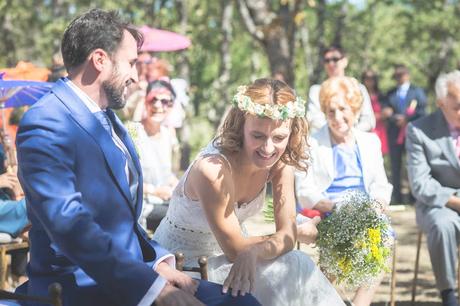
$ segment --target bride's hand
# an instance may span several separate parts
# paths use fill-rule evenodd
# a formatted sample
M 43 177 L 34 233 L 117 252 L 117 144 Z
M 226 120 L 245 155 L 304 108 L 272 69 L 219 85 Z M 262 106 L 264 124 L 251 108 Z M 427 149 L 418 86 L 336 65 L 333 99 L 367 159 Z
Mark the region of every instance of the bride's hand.
M 310 244 L 315 242 L 318 234 L 317 226 L 321 219 L 321 218 L 317 216 L 299 225 L 297 225 L 297 238 L 299 242 L 303 243 Z
M 254 286 L 256 270 L 257 259 L 257 255 L 254 249 L 250 248 L 247 250 L 242 252 L 237 256 L 229 273 L 229 274 L 223 284 L 223 293 L 227 293 L 230 288 L 233 296 L 237 296 L 239 291 L 239 294 L 243 296 L 247 293 L 253 293 L 255 286 Z

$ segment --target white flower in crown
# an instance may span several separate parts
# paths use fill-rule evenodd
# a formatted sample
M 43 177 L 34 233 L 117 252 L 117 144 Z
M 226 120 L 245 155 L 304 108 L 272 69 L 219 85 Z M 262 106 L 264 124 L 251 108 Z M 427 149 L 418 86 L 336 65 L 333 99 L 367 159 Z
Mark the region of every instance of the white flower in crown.
M 246 86 L 239 86 L 235 95 L 232 101 L 233 105 L 237 107 L 244 112 L 262 117 L 267 117 L 276 120 L 285 120 L 290 118 L 299 117 L 305 117 L 305 101 L 297 96 L 295 101 L 290 101 L 284 105 L 272 104 L 263 104 L 254 103 L 249 96 L 245 95 L 247 88 Z
M 254 111 L 249 113 L 254 114 L 255 114 L 259 116 L 263 116 L 265 111 L 265 110 L 264 106 L 260 104 L 252 103 L 252 100 L 251 102 L 251 106 L 252 106 Z
M 291 118 L 296 116 L 296 105 L 292 102 L 291 101 L 286 104 L 287 115 L 290 119 Z

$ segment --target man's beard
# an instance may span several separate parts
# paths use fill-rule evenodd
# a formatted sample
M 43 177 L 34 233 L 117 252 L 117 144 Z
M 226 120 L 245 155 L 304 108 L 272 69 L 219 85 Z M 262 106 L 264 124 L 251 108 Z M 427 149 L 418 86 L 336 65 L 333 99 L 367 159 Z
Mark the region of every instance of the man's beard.
M 120 109 L 124 107 L 126 103 L 126 100 L 124 96 L 124 92 L 126 85 L 120 85 L 120 82 L 118 80 L 118 72 L 115 67 L 110 79 L 102 82 L 102 87 L 105 93 L 108 103 L 108 108 L 115 109 Z

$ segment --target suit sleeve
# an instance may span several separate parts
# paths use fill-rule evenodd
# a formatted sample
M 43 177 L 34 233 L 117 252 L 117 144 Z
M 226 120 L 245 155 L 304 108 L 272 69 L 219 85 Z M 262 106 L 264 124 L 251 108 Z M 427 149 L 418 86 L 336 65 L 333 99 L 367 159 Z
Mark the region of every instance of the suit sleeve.
M 37 120 L 30 122 L 24 118 L 17 137 L 19 168 L 19 177 L 27 197 L 28 207 L 44 228 L 51 241 L 57 245 L 62 253 L 75 264 L 80 267 L 97 282 L 101 289 L 121 305 L 137 305 L 155 282 L 164 283 L 162 279 L 149 265 L 135 257 L 129 250 L 119 247 L 113 240 L 113 235 L 103 230 L 94 219 L 79 190 L 74 169 L 76 151 L 74 147 L 76 141 L 72 136 L 76 126 L 59 119 Z
M 409 123 L 407 130 L 406 146 L 407 156 L 407 165 L 410 187 L 415 198 L 420 202 L 426 205 L 438 207 L 444 207 L 452 194 L 456 191 L 455 189 L 443 186 L 431 175 L 431 169 L 424 151 L 423 141 L 421 139 L 420 130 L 411 123 Z

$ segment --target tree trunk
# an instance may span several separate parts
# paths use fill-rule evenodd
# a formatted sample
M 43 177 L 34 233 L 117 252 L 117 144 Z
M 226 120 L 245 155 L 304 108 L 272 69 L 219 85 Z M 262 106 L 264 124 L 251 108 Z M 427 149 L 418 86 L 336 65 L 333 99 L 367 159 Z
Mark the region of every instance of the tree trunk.
M 313 44 L 317 46 L 317 50 L 313 66 L 313 73 L 309 76 L 310 86 L 314 84 L 320 83 L 321 79 L 321 74 L 323 70 L 322 61 L 322 53 L 325 48 L 325 41 L 324 37 L 325 33 L 326 13 L 326 0 L 318 0 L 317 3 L 316 16 L 317 14 L 317 24 L 315 29 L 316 35 L 315 43 Z
M 228 87 L 230 78 L 231 64 L 230 46 L 232 39 L 232 27 L 233 5 L 233 0 L 223 0 L 221 3 L 221 9 L 222 13 L 221 20 L 221 26 L 222 40 L 220 46 L 220 58 L 221 60 L 219 68 L 219 75 L 213 85 L 220 97 L 219 101 L 221 102 L 216 105 L 216 113 L 217 117 L 214 121 L 214 126 L 217 128 L 224 118 L 223 114 L 226 114 L 226 109 L 229 104 L 230 106 L 230 97 L 228 93 Z
M 188 20 L 188 15 L 187 4 L 186 0 L 177 0 L 177 3 L 179 15 L 179 19 L 180 28 L 179 33 L 185 36 L 187 32 Z M 179 55 L 178 64 L 178 72 L 181 78 L 185 79 L 189 85 L 190 83 L 190 64 L 187 56 L 185 51 L 181 51 Z
M 295 33 L 297 28 L 294 19 L 299 10 L 300 0 L 291 1 L 284 4 L 280 4 L 277 13 L 270 8 L 270 1 L 254 0 L 238 0 L 240 14 L 246 28 L 253 38 L 263 46 L 268 58 L 272 75 L 282 77 L 288 84 L 292 86 L 295 80 L 295 76 L 293 66 L 295 46 L 294 48 L 295 38 Z

